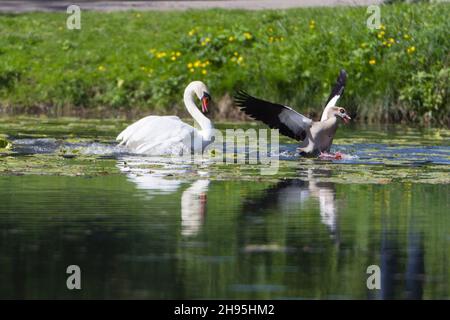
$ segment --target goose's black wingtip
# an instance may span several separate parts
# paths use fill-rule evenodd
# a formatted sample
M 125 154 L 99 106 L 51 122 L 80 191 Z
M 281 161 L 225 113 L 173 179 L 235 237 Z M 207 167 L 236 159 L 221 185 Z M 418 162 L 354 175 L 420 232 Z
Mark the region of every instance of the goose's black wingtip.
M 249 96 L 249 94 L 245 91 L 241 89 L 239 90 L 237 90 L 234 95 L 234 98 L 242 98 L 246 97 L 245 98 Z
M 250 95 L 246 92 L 243 90 L 237 90 L 233 96 L 234 100 L 236 106 L 241 107 L 243 107 L 246 101 L 249 99 Z
M 345 69 L 341 69 L 339 74 L 338 79 L 342 82 L 346 80 L 348 75 L 348 74 Z

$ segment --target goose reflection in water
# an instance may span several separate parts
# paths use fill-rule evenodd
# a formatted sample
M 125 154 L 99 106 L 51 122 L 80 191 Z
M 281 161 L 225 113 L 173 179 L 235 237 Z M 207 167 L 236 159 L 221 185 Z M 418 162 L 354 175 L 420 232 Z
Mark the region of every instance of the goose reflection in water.
M 251 214 L 259 211 L 263 208 L 277 207 L 282 211 L 288 211 L 310 199 L 318 199 L 321 221 L 327 228 L 332 238 L 336 238 L 338 214 L 336 202 L 336 193 L 334 183 L 328 182 L 317 182 L 312 177 L 310 181 L 296 180 L 286 180 L 278 182 L 277 184 L 265 190 L 263 194 L 259 197 L 247 199 L 242 210 L 247 214 Z
M 161 168 L 150 170 L 144 167 L 156 164 L 152 161 L 141 158 L 127 157 L 119 160 L 117 166 L 122 173 L 126 174 L 128 180 L 134 183 L 138 189 L 147 191 L 147 195 L 152 199 L 155 195 L 174 194 L 185 186 L 188 182 L 190 186 L 182 192 L 180 201 L 181 209 L 181 234 L 184 236 L 193 236 L 197 235 L 203 226 L 206 214 L 207 194 L 210 182 L 208 179 L 200 179 L 193 182 L 186 180 L 170 179 L 171 175 L 176 172 L 178 174 L 188 171 L 184 165 L 165 165 Z M 162 165 L 158 161 L 157 165 Z

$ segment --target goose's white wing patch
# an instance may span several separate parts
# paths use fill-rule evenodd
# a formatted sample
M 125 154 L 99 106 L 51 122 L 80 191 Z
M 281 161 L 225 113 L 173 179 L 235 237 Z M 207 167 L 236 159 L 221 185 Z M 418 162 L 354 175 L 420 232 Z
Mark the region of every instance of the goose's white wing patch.
M 347 75 L 346 71 L 342 69 L 331 92 L 327 101 L 326 107 L 324 109 L 321 117 L 321 121 L 323 121 L 327 120 L 328 112 L 330 108 L 334 107 L 339 99 L 343 94 L 346 82 L 347 76 Z

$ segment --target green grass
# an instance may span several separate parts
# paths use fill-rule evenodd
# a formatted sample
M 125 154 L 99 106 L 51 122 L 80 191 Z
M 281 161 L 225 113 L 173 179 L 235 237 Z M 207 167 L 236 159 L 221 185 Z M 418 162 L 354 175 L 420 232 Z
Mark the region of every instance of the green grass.
M 449 85 L 450 69 L 449 65 L 450 33 L 448 26 L 450 4 L 391 5 L 381 7 L 383 30 L 371 30 L 366 27 L 366 8 L 314 8 L 279 11 L 251 11 L 219 10 L 172 12 L 118 12 L 112 13 L 82 12 L 82 30 L 69 30 L 65 28 L 67 15 L 62 13 L 31 13 L 15 15 L 0 14 L 0 104 L 3 109 L 15 113 L 43 112 L 52 115 L 71 114 L 104 115 L 156 113 L 183 113 L 182 96 L 184 88 L 190 81 L 200 79 L 207 83 L 222 114 L 229 104 L 222 98 L 242 87 L 255 95 L 294 106 L 303 113 L 317 118 L 340 68 L 344 68 L 350 73 L 345 95 L 340 104 L 346 107 L 362 121 L 412 121 L 445 125 L 450 124 Z

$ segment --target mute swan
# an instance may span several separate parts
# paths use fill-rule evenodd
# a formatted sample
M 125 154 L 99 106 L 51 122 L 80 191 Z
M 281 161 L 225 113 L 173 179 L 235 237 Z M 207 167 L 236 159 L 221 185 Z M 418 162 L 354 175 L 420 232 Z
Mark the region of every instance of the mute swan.
M 202 81 L 192 81 L 186 88 L 184 92 L 184 103 L 188 111 L 195 120 L 200 126 L 202 130 L 198 130 L 192 126 L 183 122 L 178 116 L 148 116 L 134 123 L 129 126 L 119 134 L 116 140 L 120 141 L 120 145 L 124 145 L 133 152 L 141 154 L 156 155 L 165 155 L 176 154 L 180 155 L 189 152 L 202 152 L 205 147 L 214 141 L 212 122 L 201 113 L 208 111 L 208 105 L 211 99 L 207 86 Z M 194 96 L 201 100 L 202 104 L 202 112 L 197 107 L 194 100 Z
M 336 83 L 328 99 L 320 121 L 314 121 L 287 106 L 270 102 L 255 98 L 242 91 L 235 96 L 235 101 L 237 106 L 248 115 L 255 119 L 263 122 L 271 128 L 279 129 L 280 133 L 294 139 L 302 142 L 298 149 L 304 155 L 311 156 L 315 156 L 319 155 L 327 157 L 338 125 L 338 119 L 343 120 L 346 124 L 351 119 L 344 108 L 335 105 L 343 93 L 347 75 L 346 71 L 342 69 Z M 336 158 L 341 156 L 338 152 Z

